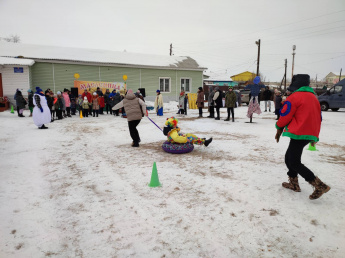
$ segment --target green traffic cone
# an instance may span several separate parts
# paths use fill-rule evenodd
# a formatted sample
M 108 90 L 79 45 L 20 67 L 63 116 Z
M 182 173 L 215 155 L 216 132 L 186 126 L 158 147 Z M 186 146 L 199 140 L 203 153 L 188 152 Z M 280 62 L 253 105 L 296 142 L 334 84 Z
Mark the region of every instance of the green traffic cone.
M 161 183 L 159 181 L 158 174 L 156 166 L 156 162 L 154 162 L 153 165 L 151 179 L 150 183 L 147 185 L 150 187 L 160 187 L 161 185 Z
M 318 151 L 315 146 L 312 146 L 310 142 L 309 144 L 309 148 L 306 150 L 314 151 Z
M 9 113 L 14 113 L 14 109 L 12 104 L 11 106 L 11 112 Z

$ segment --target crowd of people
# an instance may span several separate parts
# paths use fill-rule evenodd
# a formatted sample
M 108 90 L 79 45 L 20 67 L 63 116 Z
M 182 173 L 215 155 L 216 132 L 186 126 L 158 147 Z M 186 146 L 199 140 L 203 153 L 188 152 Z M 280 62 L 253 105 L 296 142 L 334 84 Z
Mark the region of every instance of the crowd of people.
M 98 115 L 110 114 L 118 117 L 120 114 L 119 110 L 112 110 L 113 107 L 124 99 L 125 95 L 124 90 L 114 90 L 111 92 L 107 88 L 104 94 L 98 87 L 97 90 L 92 93 L 85 89 L 83 93 L 78 95 L 77 97 L 72 94 L 70 90 L 66 89 L 62 92 L 58 90 L 55 95 L 51 89 L 47 89 L 44 94 L 51 116 L 51 122 L 57 120 L 61 120 L 65 118 L 71 117 L 74 115 L 80 114 L 84 117 L 98 117 Z M 34 93 L 30 88 L 28 91 L 28 97 L 24 98 L 21 91 L 17 89 L 13 99 L 16 101 L 17 112 L 19 117 L 25 117 L 23 112 L 27 104 L 30 112 L 29 117 L 32 117 L 34 106 Z M 134 95 L 144 101 L 145 101 L 141 93 L 138 90 Z M 126 115 L 124 107 L 121 111 L 123 117 L 127 116 Z

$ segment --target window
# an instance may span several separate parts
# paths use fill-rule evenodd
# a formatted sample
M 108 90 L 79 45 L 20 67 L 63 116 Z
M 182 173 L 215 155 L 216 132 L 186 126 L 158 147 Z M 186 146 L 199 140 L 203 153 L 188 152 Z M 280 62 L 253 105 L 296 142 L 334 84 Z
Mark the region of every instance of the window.
M 181 78 L 181 83 L 180 87 L 181 91 L 190 92 L 191 90 L 191 79 L 187 78 Z
M 331 94 L 335 94 L 343 92 L 342 91 L 342 86 L 338 85 L 336 86 L 330 90 Z
M 170 78 L 159 78 L 159 88 L 161 92 L 170 92 Z

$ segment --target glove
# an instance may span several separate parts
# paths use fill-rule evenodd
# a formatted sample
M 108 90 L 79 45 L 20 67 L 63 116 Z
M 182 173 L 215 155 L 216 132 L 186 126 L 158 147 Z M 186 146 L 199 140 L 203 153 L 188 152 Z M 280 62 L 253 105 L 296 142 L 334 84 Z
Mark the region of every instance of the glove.
M 41 106 L 40 110 L 43 114 L 43 108 Z
M 277 134 L 276 132 L 275 138 L 278 144 L 281 135 L 283 131 L 283 129 L 277 129 Z

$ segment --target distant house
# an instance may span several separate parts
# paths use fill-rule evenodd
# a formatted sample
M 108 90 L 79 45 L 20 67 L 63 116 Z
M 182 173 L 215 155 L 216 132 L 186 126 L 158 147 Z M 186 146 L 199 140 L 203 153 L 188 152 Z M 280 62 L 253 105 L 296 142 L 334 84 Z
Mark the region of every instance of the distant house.
M 325 80 L 328 85 L 332 85 L 338 82 L 339 82 L 339 76 L 341 75 L 338 75 L 332 72 L 330 72 L 325 78 Z M 345 75 L 342 75 L 341 78 L 341 80 L 345 78 Z
M 65 88 L 74 89 L 75 74 L 81 75 L 77 80 L 91 82 L 119 82 L 124 83 L 123 75 L 127 75 L 126 85 L 128 89 L 138 90 L 139 88 L 144 89 L 148 100 L 153 100 L 156 95 L 156 90 L 160 89 L 165 101 L 176 100 L 182 88 L 187 92 L 196 92 L 198 87 L 203 86 L 203 71 L 207 69 L 202 67 L 193 59 L 187 56 L 170 56 L 152 55 L 102 50 L 47 46 L 33 45 L 14 43 L 0 42 L 0 84 L 3 88 L 3 94 L 11 99 L 17 88 L 22 89 L 24 95 L 30 87 L 33 91 L 37 85 L 44 90 L 50 88 L 54 93 L 61 91 Z
M 256 74 L 252 73 L 248 71 L 235 75 L 231 76 L 231 79 L 234 81 L 242 82 L 251 81 L 256 77 Z

